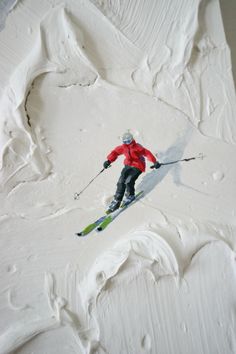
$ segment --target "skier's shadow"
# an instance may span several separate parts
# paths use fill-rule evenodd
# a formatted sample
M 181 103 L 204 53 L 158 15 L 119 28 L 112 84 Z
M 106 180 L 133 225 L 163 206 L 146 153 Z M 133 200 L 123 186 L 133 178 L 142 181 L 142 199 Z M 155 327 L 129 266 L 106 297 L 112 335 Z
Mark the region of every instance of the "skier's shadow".
M 202 192 L 194 188 L 183 183 L 180 176 L 181 168 L 181 164 L 174 164 L 162 166 L 158 169 L 153 170 L 145 175 L 141 181 L 138 186 L 138 190 L 143 190 L 145 195 L 149 193 L 164 179 L 169 172 L 173 173 L 172 174 L 174 183 L 178 186 L 183 186 L 186 188 L 193 190 L 197 192 Z M 188 129 L 183 136 L 177 138 L 173 145 L 164 152 L 158 154 L 158 160 L 162 163 L 179 160 L 183 158 L 183 154 L 189 140 L 194 129 L 188 126 Z

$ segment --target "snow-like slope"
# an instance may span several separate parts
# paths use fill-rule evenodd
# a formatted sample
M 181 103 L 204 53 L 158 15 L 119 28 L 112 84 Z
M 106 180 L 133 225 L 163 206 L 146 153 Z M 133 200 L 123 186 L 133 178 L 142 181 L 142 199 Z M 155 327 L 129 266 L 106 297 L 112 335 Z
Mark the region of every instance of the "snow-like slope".
M 1 214 L 0 219 L 1 279 L 0 302 L 0 353 L 107 353 L 111 354 L 164 353 L 230 353 L 236 351 L 235 332 L 235 200 L 236 196 L 235 175 L 236 101 L 231 69 L 230 54 L 225 38 L 218 1 L 179 0 L 117 1 L 27 1 L 19 1 L 7 18 L 4 29 L 0 33 L 0 101 Z M 202 154 L 204 158 L 166 166 L 154 171 L 149 169 L 138 179 L 137 186 L 145 191 L 145 196 L 122 214 L 101 234 L 94 232 L 81 239 L 74 234 L 103 214 L 106 205 L 112 197 L 123 162 L 121 158 L 95 180 L 77 201 L 73 197 L 100 171 L 109 151 L 120 143 L 120 137 L 127 128 L 131 130 L 137 141 L 155 153 L 161 163 Z

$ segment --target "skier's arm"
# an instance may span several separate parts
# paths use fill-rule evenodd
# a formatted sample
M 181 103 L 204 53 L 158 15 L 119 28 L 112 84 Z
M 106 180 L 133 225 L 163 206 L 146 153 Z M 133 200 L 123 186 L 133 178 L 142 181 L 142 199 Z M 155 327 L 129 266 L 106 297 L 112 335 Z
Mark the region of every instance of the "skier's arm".
M 143 154 L 147 159 L 153 163 L 157 162 L 157 160 L 155 156 L 150 152 L 152 151 L 147 150 L 149 149 L 143 148 Z
M 119 155 L 123 154 L 123 150 L 121 146 L 116 147 L 114 150 L 113 149 L 107 157 L 107 159 L 104 163 L 103 166 L 105 169 L 109 167 L 111 164 L 111 163 L 115 161 Z
M 110 153 L 107 157 L 107 160 L 111 162 L 110 163 L 114 162 L 117 158 L 119 155 L 123 154 L 123 150 L 122 147 L 119 146 L 117 147 L 113 150 Z
M 144 148 L 144 153 L 143 153 L 145 157 L 147 157 L 148 160 L 152 162 L 153 162 L 153 166 L 149 167 L 152 168 L 153 168 L 157 169 L 161 167 L 161 165 L 156 158 L 148 149 Z

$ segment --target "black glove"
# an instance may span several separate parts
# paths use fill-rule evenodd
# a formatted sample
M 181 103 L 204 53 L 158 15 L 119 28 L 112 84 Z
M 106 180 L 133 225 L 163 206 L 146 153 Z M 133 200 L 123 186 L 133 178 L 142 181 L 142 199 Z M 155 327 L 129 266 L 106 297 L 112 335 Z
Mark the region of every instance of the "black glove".
M 108 160 L 107 160 L 103 163 L 103 167 L 106 169 L 110 166 L 111 162 Z
M 161 167 L 161 165 L 157 160 L 154 164 L 155 165 L 153 165 L 149 168 L 155 169 L 153 168 L 157 169 Z

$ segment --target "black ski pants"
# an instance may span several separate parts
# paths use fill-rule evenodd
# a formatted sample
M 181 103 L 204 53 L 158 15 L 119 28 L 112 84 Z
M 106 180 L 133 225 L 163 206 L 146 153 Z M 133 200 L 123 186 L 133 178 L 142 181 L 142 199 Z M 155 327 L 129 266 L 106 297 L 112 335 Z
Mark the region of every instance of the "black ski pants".
M 134 195 L 135 193 L 135 182 L 136 180 L 142 172 L 138 169 L 134 167 L 128 166 L 127 165 L 122 169 L 120 177 L 117 184 L 117 189 L 115 195 L 115 199 L 120 200 L 118 201 L 122 201 L 125 191 L 127 195 Z

